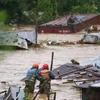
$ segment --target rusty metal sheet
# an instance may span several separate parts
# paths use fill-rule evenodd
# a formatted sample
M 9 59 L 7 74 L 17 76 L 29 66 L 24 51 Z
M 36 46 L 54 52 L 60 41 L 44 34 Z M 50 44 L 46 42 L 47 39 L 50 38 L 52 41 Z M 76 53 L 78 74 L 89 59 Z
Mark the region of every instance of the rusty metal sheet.
M 41 25 L 39 26 L 44 26 L 48 25 L 52 26 L 57 25 L 61 25 L 66 26 L 68 18 L 71 16 L 70 15 L 63 17 L 49 22 L 48 22 Z M 83 21 L 86 21 L 87 20 L 95 17 L 99 15 L 93 14 L 82 14 L 80 15 L 74 15 L 78 18 L 77 19 L 81 20 L 80 19 Z M 79 23 L 78 21 L 77 23 Z

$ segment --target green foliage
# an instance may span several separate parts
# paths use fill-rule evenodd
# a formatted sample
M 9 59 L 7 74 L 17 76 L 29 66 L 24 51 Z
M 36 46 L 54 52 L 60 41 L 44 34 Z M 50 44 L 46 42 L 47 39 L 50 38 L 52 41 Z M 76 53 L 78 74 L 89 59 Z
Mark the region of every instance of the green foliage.
M 16 47 L 8 45 L 9 46 L 5 45 L 0 45 L 0 50 L 4 50 L 7 51 L 5 50 L 9 51 L 7 50 L 12 51 L 16 49 Z
M 0 13 L 0 22 L 5 22 L 3 23 L 7 22 L 8 18 L 8 15 L 6 10 L 1 10 Z
M 97 6 L 93 4 L 94 5 L 84 4 L 81 6 L 74 6 L 72 7 L 72 11 L 75 13 L 97 13 Z
M 52 0 L 39 0 L 38 5 L 38 11 L 42 14 L 40 15 L 39 16 L 39 21 L 42 23 L 47 22 L 51 20 L 55 19 L 56 15 L 57 17 L 57 13 L 56 6 L 57 8 L 57 3 L 54 3 L 55 0 L 53 0 L 53 3 Z M 40 6 L 39 7 L 39 5 L 40 5 Z
M 16 20 L 15 23 L 17 22 L 18 23 L 24 23 L 31 24 L 35 24 L 35 23 L 37 19 L 39 23 L 42 23 L 50 21 L 58 17 L 58 16 L 62 16 L 66 14 L 69 14 L 70 12 L 77 13 L 99 13 L 100 9 L 100 0 L 0 0 L 0 10 L 4 10 L 5 9 L 9 15 L 9 17 L 8 15 L 10 21 L 12 20 Z M 8 17 L 2 17 L 2 20 L 4 20 Z M 6 14 L 2 15 L 5 16 L 5 15 Z M 38 14 L 37 12 L 38 10 Z

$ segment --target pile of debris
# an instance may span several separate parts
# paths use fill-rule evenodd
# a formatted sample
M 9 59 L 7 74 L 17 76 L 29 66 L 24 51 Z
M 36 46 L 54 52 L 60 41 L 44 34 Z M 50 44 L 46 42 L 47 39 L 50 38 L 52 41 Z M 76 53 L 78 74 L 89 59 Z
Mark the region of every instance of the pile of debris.
M 47 42 L 47 45 L 56 45 L 63 46 L 68 44 L 69 45 L 73 45 L 77 42 L 65 41 L 51 41 Z
M 66 79 L 66 81 L 62 83 L 65 84 L 74 82 L 75 83 L 75 87 L 81 88 L 82 90 L 82 100 L 100 100 L 100 95 L 99 97 L 100 91 L 100 56 L 95 58 L 93 59 L 89 59 L 91 60 L 85 61 L 80 63 L 74 60 L 71 60 L 72 63 L 67 63 L 53 70 L 53 72 L 57 79 Z
M 14 47 L 24 49 L 28 49 L 28 47 L 32 44 L 36 44 L 36 38 L 35 34 L 36 36 L 35 31 L 8 31 L 6 32 L 0 32 L 0 46 L 1 48 L 8 47 Z
M 92 25 L 91 27 L 85 29 L 86 32 L 88 33 L 92 33 L 96 32 L 96 33 L 100 32 L 100 30 L 96 25 Z
M 40 41 L 40 44 L 43 45 L 45 44 L 49 46 L 61 46 L 70 45 L 74 45 L 78 42 L 74 41 L 75 42 L 67 41 L 55 40 L 47 40 L 49 41 L 45 40 L 44 41 Z
M 81 40 L 81 43 L 94 44 L 100 44 L 100 33 L 92 33 L 90 34 L 85 34 Z
M 100 44 L 100 29 L 96 26 L 92 25 L 94 26 L 90 26 L 92 27 L 88 28 L 85 30 L 87 32 L 83 35 L 82 39 L 77 42 L 78 43 L 85 44 L 83 43 L 88 44 Z

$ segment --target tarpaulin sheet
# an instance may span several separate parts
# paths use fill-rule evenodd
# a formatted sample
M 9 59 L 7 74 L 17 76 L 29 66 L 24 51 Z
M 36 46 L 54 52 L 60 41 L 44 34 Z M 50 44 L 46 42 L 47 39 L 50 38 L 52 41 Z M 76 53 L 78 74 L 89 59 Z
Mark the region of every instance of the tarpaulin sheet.
M 97 56 L 97 57 L 89 59 L 89 60 L 84 61 L 80 62 L 80 65 L 83 66 L 90 64 L 92 64 L 94 67 L 99 68 L 100 66 L 100 56 Z
M 96 43 L 94 44 L 98 43 L 96 44 L 100 43 L 100 33 L 93 33 L 89 34 L 85 34 L 82 39 L 84 43 Z

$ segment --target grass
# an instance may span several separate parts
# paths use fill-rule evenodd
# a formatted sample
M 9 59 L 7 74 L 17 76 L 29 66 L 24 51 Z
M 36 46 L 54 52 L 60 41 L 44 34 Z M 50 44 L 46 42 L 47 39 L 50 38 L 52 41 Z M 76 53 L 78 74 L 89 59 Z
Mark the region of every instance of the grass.
M 16 49 L 16 47 L 8 45 L 0 45 L 0 50 L 7 50 L 11 51 Z

